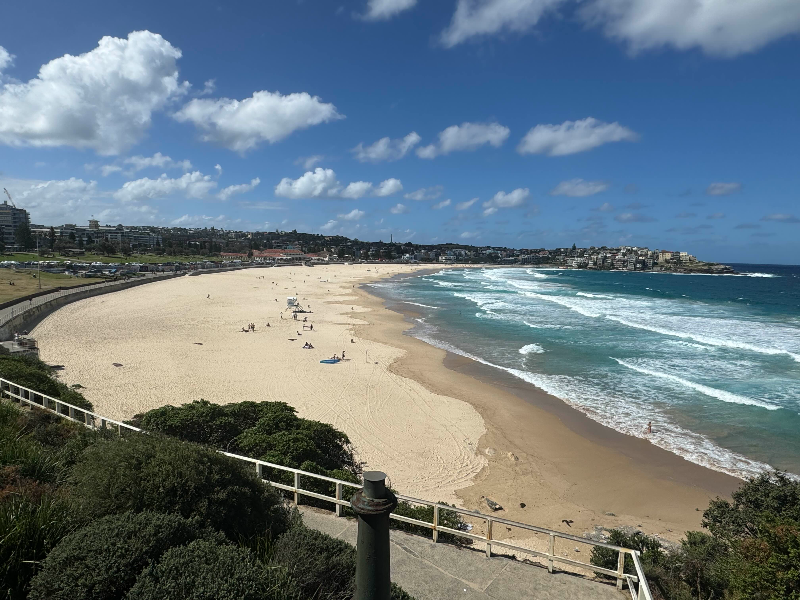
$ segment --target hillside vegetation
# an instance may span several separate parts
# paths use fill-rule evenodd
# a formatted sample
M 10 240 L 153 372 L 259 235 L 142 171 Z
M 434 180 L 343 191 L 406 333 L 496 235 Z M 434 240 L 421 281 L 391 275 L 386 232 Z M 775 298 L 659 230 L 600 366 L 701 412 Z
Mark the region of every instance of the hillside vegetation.
M 800 482 L 777 472 L 758 476 L 747 481 L 733 495 L 731 501 L 720 499 L 713 500 L 703 515 L 702 526 L 709 532 L 689 531 L 677 548 L 666 548 L 656 539 L 640 533 L 628 534 L 618 530 L 612 531 L 611 543 L 641 551 L 642 563 L 655 600 L 800 600 Z M 617 552 L 597 547 L 592 554 L 592 564 L 616 570 Z M 625 572 L 634 573 L 632 560 L 628 558 Z
M 296 512 L 289 508 L 277 492 L 256 478 L 254 471 L 202 444 L 158 434 L 144 435 L 93 431 L 43 411 L 24 410 L 0 400 L 0 599 L 128 600 L 141 599 L 210 600 L 229 597 L 250 600 L 344 600 L 351 597 L 355 565 L 354 549 L 333 538 L 306 530 Z M 315 425 L 313 438 L 320 448 L 338 444 L 346 461 L 352 459 L 344 434 Z M 280 448 L 292 448 L 291 443 L 269 445 L 272 458 L 285 462 L 318 458 L 324 467 L 333 465 L 314 451 L 281 455 Z M 410 600 L 410 596 L 393 585 L 393 600 Z M 272 436 L 283 432 L 277 424 Z

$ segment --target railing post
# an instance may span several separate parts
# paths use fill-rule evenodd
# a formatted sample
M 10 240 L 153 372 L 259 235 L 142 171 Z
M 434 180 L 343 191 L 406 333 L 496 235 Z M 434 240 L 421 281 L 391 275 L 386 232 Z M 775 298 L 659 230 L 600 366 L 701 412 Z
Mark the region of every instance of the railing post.
M 74 420 L 75 418 L 75 410 L 73 407 L 69 407 L 68 411 L 69 415 L 69 418 Z
M 618 590 L 622 590 L 623 584 L 623 578 L 625 559 L 625 555 L 623 551 L 619 551 L 618 558 L 617 581 L 616 586 Z
M 335 516 L 339 517 L 343 516 L 343 506 L 337 502 L 342 500 L 342 484 L 337 482 L 335 485 L 335 497 L 337 501 L 335 508 Z
M 434 543 L 437 543 L 438 539 L 439 511 L 439 506 L 434 504 L 433 521 L 433 532 L 432 537 Z
M 551 534 L 549 536 L 549 553 L 548 568 L 548 572 L 552 574 L 554 569 L 555 540 L 555 535 Z
M 491 544 L 492 536 L 493 522 L 491 518 L 487 518 L 487 531 L 486 554 L 487 558 L 491 558 Z
M 256 474 L 259 480 L 263 482 L 263 471 L 262 466 L 260 463 L 256 463 Z
M 294 473 L 294 502 L 296 506 L 299 506 L 299 501 L 298 503 L 299 497 L 298 490 L 300 486 L 299 483 L 299 474 L 296 470 Z
M 397 505 L 397 498 L 385 485 L 386 474 L 378 471 L 368 471 L 363 474 L 364 486 L 352 496 L 351 504 L 358 517 L 356 584 L 354 600 L 390 600 L 390 551 L 389 520 L 390 514 Z

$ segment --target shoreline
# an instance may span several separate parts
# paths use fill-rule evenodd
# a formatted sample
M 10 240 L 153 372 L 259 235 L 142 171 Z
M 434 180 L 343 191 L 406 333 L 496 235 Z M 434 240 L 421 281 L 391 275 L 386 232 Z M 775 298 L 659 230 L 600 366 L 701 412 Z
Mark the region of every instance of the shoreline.
M 406 303 L 381 297 L 362 286 L 358 293 L 382 307 L 378 327 L 358 327 L 357 335 L 402 347 L 407 353 L 390 366 L 395 373 L 415 380 L 434 393 L 445 393 L 468 402 L 482 417 L 487 430 L 477 447 L 487 459 L 487 466 L 475 477 L 472 484 L 456 492 L 466 508 L 487 511 L 483 498 L 488 497 L 504 506 L 503 517 L 566 531 L 591 531 L 596 525 L 609 528 L 630 525 L 675 542 L 688 530 L 700 528 L 700 518 L 709 501 L 718 496 L 729 497 L 742 481 L 732 476 L 700 466 L 642 439 L 624 434 L 599 423 L 560 399 L 502 371 L 430 345 L 408 334 L 417 315 Z M 574 520 L 572 527 L 565 527 L 561 519 Z
M 76 302 L 49 315 L 36 329 L 44 361 L 65 365 L 60 377 L 66 384 L 79 383 L 97 411 L 112 418 L 125 418 L 165 404 L 177 405 L 202 398 L 221 404 L 242 401 L 285 401 L 297 409 L 300 416 L 327 422 L 346 433 L 369 468 L 387 471 L 400 492 L 428 500 L 453 502 L 488 513 L 485 496 L 505 507 L 498 516 L 579 535 L 598 526 L 610 528 L 628 525 L 675 541 L 687 530 L 699 528 L 700 516 L 711 498 L 735 488 L 738 480 L 693 464 L 643 441 L 614 432 L 525 382 L 505 380 L 490 368 L 445 352 L 406 334 L 408 318 L 362 287 L 393 276 L 416 276 L 430 270 L 398 265 L 331 265 L 223 273 L 207 278 L 186 277 Z M 312 309 L 313 334 L 304 329 L 298 341 L 299 321 L 279 318 L 289 294 Z M 318 362 L 345 348 L 348 358 L 334 368 Z M 239 333 L 242 323 L 257 321 L 258 333 Z M 301 350 L 303 341 L 313 341 L 316 350 Z

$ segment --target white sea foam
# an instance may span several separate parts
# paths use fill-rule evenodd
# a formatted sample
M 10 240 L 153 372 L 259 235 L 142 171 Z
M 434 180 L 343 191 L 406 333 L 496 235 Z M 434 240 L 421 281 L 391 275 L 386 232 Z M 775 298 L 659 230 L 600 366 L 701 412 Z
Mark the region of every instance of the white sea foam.
M 769 355 L 787 355 L 797 362 L 800 362 L 800 354 L 795 353 L 788 350 L 761 346 L 750 343 L 735 340 L 730 338 L 726 339 L 717 338 L 706 335 L 702 335 L 685 331 L 678 331 L 664 328 L 643 323 L 636 322 L 611 315 L 605 315 L 605 318 L 619 323 L 626 326 L 646 330 L 665 335 L 694 340 L 694 341 L 709 345 L 749 351 Z
M 613 298 L 615 297 L 601 294 L 595 294 L 583 292 L 578 292 L 577 291 L 576 296 L 588 297 L 590 298 L 611 299 L 615 299 Z
M 779 275 L 768 273 L 753 272 L 751 273 L 741 273 L 741 275 L 749 277 L 766 278 L 772 278 L 779 277 Z
M 530 344 L 526 345 L 519 349 L 519 353 L 525 355 L 533 353 L 540 354 L 545 352 L 544 348 L 541 345 L 533 343 L 535 344 Z
M 440 307 L 436 306 L 428 305 L 416 302 L 415 302 L 404 300 L 403 303 L 413 305 L 434 309 L 438 309 Z
M 611 357 L 615 361 L 627 368 L 643 374 L 667 380 L 692 389 L 708 396 L 716 398 L 725 402 L 760 407 L 769 410 L 777 410 L 782 407 L 776 405 L 742 396 L 687 380 L 677 376 L 661 371 L 657 371 L 645 368 L 617 358 Z
M 577 379 L 565 376 L 537 374 L 495 364 L 428 335 L 421 333 L 416 337 L 432 345 L 476 361 L 482 364 L 502 370 L 559 398 L 591 418 L 624 434 L 644 438 L 657 446 L 702 466 L 742 478 L 773 470 L 769 464 L 754 460 L 720 447 L 704 436 L 682 428 L 671 422 L 667 416 L 659 413 L 651 406 L 641 407 L 629 402 L 626 398 L 603 397 L 601 402 L 597 403 L 597 389 Z M 643 425 L 649 421 L 654 421 L 659 424 L 653 434 L 647 435 Z

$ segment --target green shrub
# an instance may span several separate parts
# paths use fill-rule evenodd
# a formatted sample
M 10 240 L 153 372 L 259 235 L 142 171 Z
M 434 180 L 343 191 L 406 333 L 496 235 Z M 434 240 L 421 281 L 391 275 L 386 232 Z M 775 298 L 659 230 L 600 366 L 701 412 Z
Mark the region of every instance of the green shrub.
M 51 368 L 36 357 L 28 355 L 0 355 L 0 376 L 8 380 L 42 394 L 57 398 L 75 406 L 88 410 L 92 410 L 92 404 L 75 390 L 70 388 L 53 377 Z
M 241 600 L 290 600 L 303 598 L 283 568 L 267 567 L 256 561 L 248 550 L 229 545 L 221 545 L 201 539 L 188 545 L 169 549 L 158 563 L 144 570 L 127 596 L 127 600 L 210 600 L 232 599 Z
M 325 471 L 346 470 L 356 475 L 361 467 L 354 457 L 350 442 L 345 434 L 326 424 L 297 417 L 295 409 L 283 402 L 247 402 L 219 405 L 203 400 L 177 406 L 165 406 L 134 417 L 132 424 L 151 432 L 159 432 L 185 440 L 210 445 L 216 448 L 299 469 L 303 463 L 312 463 Z
M 170 548 L 187 544 L 201 538 L 221 543 L 227 543 L 223 535 L 201 527 L 197 523 L 175 515 L 144 512 L 138 514 L 126 513 L 104 517 L 67 536 L 49 553 L 36 577 L 32 580 L 29 600 L 115 600 L 123 597 L 146 567 L 155 562 Z
M 394 513 L 400 515 L 427 522 L 433 524 L 434 507 L 426 505 L 413 505 L 403 500 L 399 501 Z M 465 527 L 465 523 L 459 513 L 445 509 L 440 509 L 438 523 L 442 526 L 462 531 Z M 430 537 L 433 531 L 428 528 L 392 519 L 389 527 L 407 532 Z M 439 533 L 438 541 L 460 545 L 470 545 L 473 540 L 447 533 Z M 447 505 L 447 503 L 439 502 L 441 504 Z
M 23 494 L 15 493 L 0 501 L 0 588 L 3 598 L 18 600 L 25 598 L 29 581 L 33 577 L 37 566 L 60 540 L 82 524 L 69 503 L 60 495 L 48 493 L 34 500 Z
M 759 538 L 749 538 L 737 542 L 731 561 L 730 578 L 730 596 L 737 599 L 782 600 L 800 600 L 800 525 L 796 522 L 785 522 L 767 527 L 762 527 Z
M 350 544 L 315 530 L 300 525 L 292 528 L 277 539 L 273 549 L 272 564 L 286 568 L 299 587 L 303 598 L 311 600 L 347 600 L 353 597 L 356 562 L 356 551 Z
M 149 511 L 178 514 L 186 518 L 196 518 L 201 523 L 223 532 L 232 540 L 248 539 L 264 535 L 275 536 L 287 528 L 287 513 L 275 491 L 256 479 L 255 473 L 240 462 L 198 445 L 149 435 L 137 435 L 97 443 L 87 448 L 81 456 L 73 471 L 74 496 L 81 502 L 86 512 L 95 517 L 128 511 L 138 512 Z
M 702 525 L 718 538 L 727 542 L 750 537 L 757 537 L 777 523 L 779 519 L 800 523 L 800 481 L 791 478 L 780 472 L 762 474 L 745 482 L 739 489 L 732 494 L 732 502 L 718 498 L 712 501 L 703 515 Z

